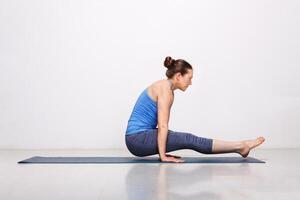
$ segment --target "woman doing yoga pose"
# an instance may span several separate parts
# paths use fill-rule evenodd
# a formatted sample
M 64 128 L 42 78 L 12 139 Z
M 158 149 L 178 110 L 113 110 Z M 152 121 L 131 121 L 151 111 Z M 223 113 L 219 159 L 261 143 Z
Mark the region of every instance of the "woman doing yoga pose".
M 148 156 L 158 154 L 161 162 L 184 162 L 180 156 L 171 155 L 165 153 L 182 149 L 189 149 L 194 150 L 200 153 L 208 154 L 231 153 L 237 153 L 246 158 L 251 150 L 265 141 L 264 137 L 260 137 L 251 140 L 233 141 L 227 141 L 201 137 L 191 133 L 169 130 L 168 124 L 170 115 L 170 111 L 174 98 L 174 90 L 179 89 L 184 92 L 192 83 L 193 73 L 192 67 L 189 63 L 182 59 L 175 60 L 170 57 L 165 57 L 164 65 L 167 69 L 166 73 L 167 79 L 159 80 L 150 85 L 149 87 L 145 88 L 138 98 L 128 121 L 125 137 L 126 145 L 129 151 L 136 156 Z

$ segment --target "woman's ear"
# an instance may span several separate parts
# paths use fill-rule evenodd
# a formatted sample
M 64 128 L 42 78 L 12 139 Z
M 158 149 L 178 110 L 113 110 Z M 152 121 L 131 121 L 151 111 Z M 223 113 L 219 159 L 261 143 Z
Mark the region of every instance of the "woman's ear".
M 182 76 L 180 72 L 178 72 L 175 74 L 175 78 L 178 82 L 179 81 L 181 76 Z

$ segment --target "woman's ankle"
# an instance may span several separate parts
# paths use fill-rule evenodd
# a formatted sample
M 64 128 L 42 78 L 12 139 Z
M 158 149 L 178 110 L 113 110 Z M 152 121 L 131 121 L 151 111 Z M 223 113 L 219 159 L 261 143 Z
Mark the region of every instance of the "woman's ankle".
M 247 157 L 250 151 L 250 149 L 246 142 L 245 141 L 241 141 L 239 144 L 239 147 L 237 151 L 235 152 L 237 153 L 241 155 L 241 156 L 245 158 L 246 157 Z
M 246 144 L 242 141 L 238 142 L 237 143 L 235 149 L 235 153 L 239 153 L 240 152 L 244 149 Z

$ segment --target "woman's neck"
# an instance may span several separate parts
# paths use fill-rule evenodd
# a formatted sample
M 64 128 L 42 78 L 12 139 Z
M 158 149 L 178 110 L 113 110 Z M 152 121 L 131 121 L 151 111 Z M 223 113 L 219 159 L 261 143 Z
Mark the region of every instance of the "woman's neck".
M 174 85 L 174 84 L 171 79 L 167 79 L 170 84 L 170 89 L 173 91 L 176 89 Z

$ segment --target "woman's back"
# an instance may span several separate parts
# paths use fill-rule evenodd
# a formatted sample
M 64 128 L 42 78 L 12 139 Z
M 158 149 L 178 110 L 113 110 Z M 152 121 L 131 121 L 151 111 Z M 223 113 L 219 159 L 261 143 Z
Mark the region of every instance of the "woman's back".
M 169 84 L 169 80 L 160 80 L 155 82 L 148 87 L 144 89 L 142 93 L 139 96 L 135 104 L 132 112 L 128 121 L 126 132 L 126 136 L 127 135 L 150 129 L 155 129 L 157 126 L 157 102 L 159 94 L 159 89 L 167 84 Z M 173 100 L 173 95 L 169 97 Z

